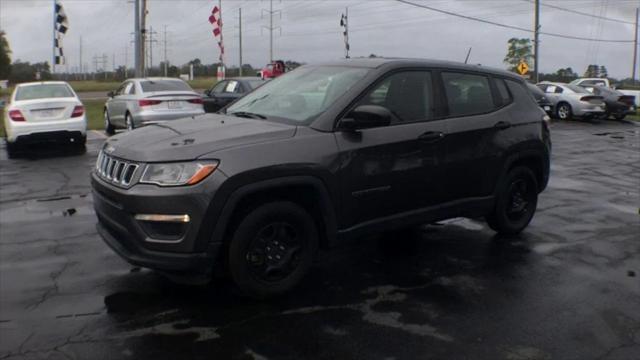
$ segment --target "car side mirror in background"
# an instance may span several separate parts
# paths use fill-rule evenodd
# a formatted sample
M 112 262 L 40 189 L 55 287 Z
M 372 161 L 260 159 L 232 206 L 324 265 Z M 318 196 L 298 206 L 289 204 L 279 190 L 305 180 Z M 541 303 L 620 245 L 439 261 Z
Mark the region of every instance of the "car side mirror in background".
M 212 90 L 208 89 L 204 91 L 204 95 L 209 96 L 211 96 L 211 91 Z
M 347 130 L 354 130 L 378 127 L 387 126 L 391 123 L 392 114 L 391 114 L 390 110 L 382 106 L 376 105 L 361 105 L 350 111 L 340 122 L 340 128 Z
M 115 96 L 115 92 L 113 91 L 109 91 L 107 94 L 109 98 L 113 98 Z

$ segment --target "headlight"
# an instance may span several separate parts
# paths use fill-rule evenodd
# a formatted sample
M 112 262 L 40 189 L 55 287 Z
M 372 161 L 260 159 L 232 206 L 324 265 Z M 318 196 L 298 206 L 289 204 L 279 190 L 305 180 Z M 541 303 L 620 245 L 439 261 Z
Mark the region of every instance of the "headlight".
M 144 172 L 140 180 L 140 183 L 156 184 L 162 186 L 170 186 L 193 185 L 198 183 L 211 174 L 218 166 L 219 161 L 208 161 L 206 162 L 163 163 L 153 164 L 146 165 Z

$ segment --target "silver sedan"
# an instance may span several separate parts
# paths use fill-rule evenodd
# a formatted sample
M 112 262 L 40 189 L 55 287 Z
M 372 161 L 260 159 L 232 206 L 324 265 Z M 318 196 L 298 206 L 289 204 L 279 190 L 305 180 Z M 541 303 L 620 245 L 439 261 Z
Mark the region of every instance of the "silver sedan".
M 582 87 L 570 84 L 550 82 L 543 82 L 536 85 L 543 91 L 548 99 L 553 105 L 553 114 L 558 118 L 562 120 L 569 120 L 573 117 L 590 118 L 602 116 L 605 112 L 605 105 L 603 97 L 594 95 L 589 92 Z
M 109 97 L 104 108 L 105 131 L 109 134 L 115 133 L 115 128 L 125 128 L 129 130 L 152 123 L 162 122 L 204 114 L 203 102 L 202 97 L 181 79 L 171 78 L 142 78 L 125 80 L 116 91 L 109 92 Z

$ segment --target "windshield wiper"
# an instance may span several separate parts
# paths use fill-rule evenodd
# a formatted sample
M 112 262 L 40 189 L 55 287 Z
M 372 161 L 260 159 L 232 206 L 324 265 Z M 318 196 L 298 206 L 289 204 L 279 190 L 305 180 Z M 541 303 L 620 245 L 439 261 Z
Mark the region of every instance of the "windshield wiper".
M 239 112 L 235 112 L 227 113 L 227 115 L 232 115 L 238 117 L 249 118 L 253 118 L 253 119 L 257 118 L 262 119 L 267 119 L 267 117 L 263 115 L 255 113 L 242 111 L 237 111 Z

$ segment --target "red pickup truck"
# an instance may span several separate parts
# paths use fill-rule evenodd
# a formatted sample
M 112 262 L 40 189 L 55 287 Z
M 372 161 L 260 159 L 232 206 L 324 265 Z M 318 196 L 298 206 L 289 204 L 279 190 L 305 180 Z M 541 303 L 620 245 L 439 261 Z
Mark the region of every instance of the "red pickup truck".
M 266 65 L 258 74 L 262 79 L 266 79 L 278 77 L 286 72 L 285 62 L 278 60 Z

